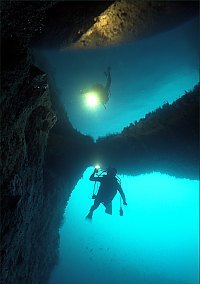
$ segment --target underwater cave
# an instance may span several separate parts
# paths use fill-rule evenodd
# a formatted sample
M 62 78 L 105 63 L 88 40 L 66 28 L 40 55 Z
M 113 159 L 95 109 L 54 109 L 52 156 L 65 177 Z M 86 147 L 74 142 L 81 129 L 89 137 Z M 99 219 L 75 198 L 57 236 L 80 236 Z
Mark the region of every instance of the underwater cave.
M 1 174 L 1 283 L 14 284 L 123 284 L 199 284 L 199 78 L 199 3 L 195 1 L 144 1 L 118 0 L 111 1 L 2 1 L 1 59 Z M 93 203 L 97 202 L 109 172 L 113 168 L 118 170 L 115 179 L 118 192 L 109 205 L 103 198 L 91 219 L 86 217 Z M 97 164 L 101 167 L 94 174 L 96 181 L 90 178 Z M 121 196 L 119 188 L 123 190 L 125 197 Z

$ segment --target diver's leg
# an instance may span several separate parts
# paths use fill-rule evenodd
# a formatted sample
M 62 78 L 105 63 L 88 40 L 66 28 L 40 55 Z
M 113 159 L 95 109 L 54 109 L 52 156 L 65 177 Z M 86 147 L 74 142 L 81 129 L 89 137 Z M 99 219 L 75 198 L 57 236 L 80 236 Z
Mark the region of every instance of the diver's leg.
M 106 206 L 105 213 L 112 215 L 112 201 L 110 202 L 104 203 L 105 208 Z
M 109 97 L 110 93 L 111 80 L 110 67 L 108 67 L 107 72 L 105 72 L 107 79 L 106 85 L 105 88 L 108 94 Z
M 96 198 L 92 207 L 91 207 L 89 212 L 87 216 L 86 217 L 86 218 L 91 219 L 92 219 L 93 214 L 94 210 L 96 210 L 100 204 L 101 202 L 97 199 Z

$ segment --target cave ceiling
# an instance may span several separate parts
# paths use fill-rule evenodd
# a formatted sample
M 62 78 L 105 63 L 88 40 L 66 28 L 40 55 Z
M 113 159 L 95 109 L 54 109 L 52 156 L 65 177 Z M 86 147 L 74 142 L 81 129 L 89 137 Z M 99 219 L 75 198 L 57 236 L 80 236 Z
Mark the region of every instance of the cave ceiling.
M 119 0 L 117 1 L 74 1 L 52 2 L 52 7 L 47 12 L 47 18 L 45 24 L 45 29 L 41 34 L 38 42 L 47 47 L 59 47 L 63 49 L 71 47 L 76 48 L 89 48 L 104 47 L 110 45 L 117 45 L 129 41 L 133 41 L 139 38 L 143 38 L 172 28 L 188 20 L 198 14 L 198 1 L 170 1 L 141 1 Z
M 190 18 L 196 12 L 193 6 L 188 6 L 188 3 L 184 4 L 184 2 L 181 4 L 176 2 L 156 1 L 140 1 L 120 0 L 113 3 L 97 17 L 94 18 L 94 24 L 74 43 L 70 45 L 74 47 L 85 48 L 106 47 L 104 46 L 119 44 L 129 41 L 133 41 L 139 38 L 151 35 L 154 33 L 160 32 L 173 27 Z M 81 33 L 80 29 L 77 33 Z

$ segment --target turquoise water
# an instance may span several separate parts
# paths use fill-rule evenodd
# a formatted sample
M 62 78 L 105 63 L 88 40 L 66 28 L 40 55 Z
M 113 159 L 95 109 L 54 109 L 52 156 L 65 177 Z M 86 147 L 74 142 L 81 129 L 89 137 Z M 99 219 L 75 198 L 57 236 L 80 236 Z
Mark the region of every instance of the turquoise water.
M 88 180 L 94 168 L 87 168 L 82 178 L 77 184 L 72 194 L 65 212 L 64 224 L 60 231 L 60 259 L 52 274 L 48 284 L 88 284 L 92 283 L 97 284 L 151 284 L 198 284 L 198 250 L 199 244 L 198 240 L 199 232 L 199 182 L 185 179 L 178 179 L 158 172 L 137 176 L 120 176 L 127 199 L 128 206 L 124 206 L 124 216 L 119 216 L 119 195 L 114 198 L 112 216 L 105 214 L 102 205 L 94 212 L 92 223 L 84 219 L 92 203 L 91 196 L 94 183 Z

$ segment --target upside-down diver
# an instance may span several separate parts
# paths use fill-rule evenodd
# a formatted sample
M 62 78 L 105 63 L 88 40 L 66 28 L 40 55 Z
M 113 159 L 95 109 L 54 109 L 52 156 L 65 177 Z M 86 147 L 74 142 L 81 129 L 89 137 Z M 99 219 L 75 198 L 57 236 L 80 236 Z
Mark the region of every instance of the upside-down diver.
M 85 95 L 90 94 L 95 94 L 98 98 L 99 102 L 106 108 L 106 105 L 109 100 L 110 96 L 111 79 L 111 75 L 110 71 L 111 69 L 109 66 L 106 71 L 104 73 L 106 77 L 107 81 L 106 80 L 106 84 L 104 87 L 103 85 L 98 83 L 92 86 L 91 89 L 87 90 L 81 90 L 80 93 Z

